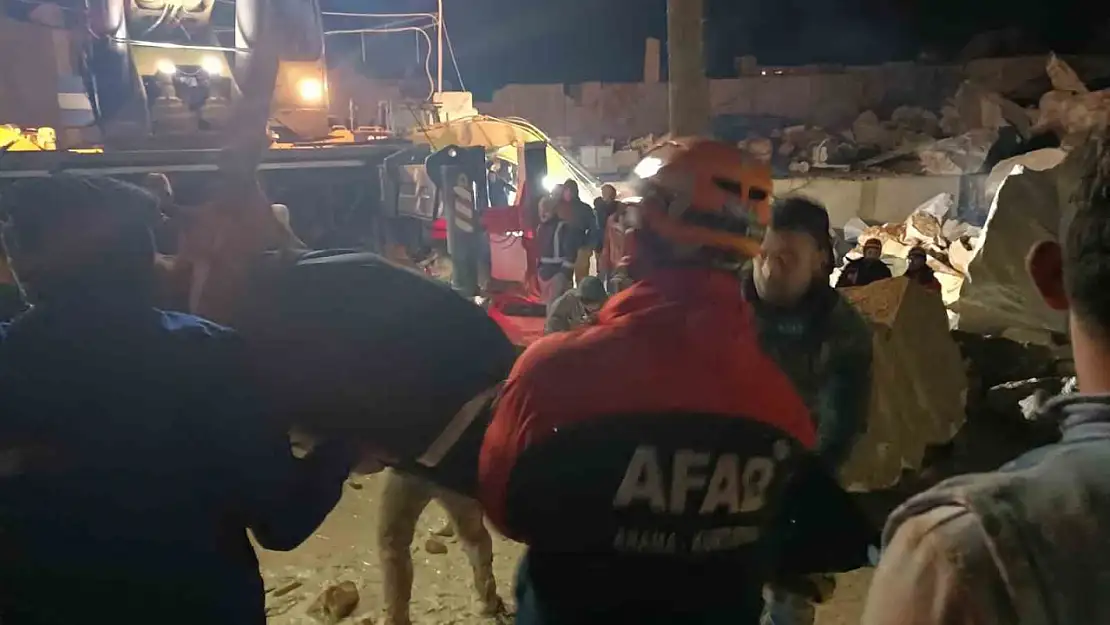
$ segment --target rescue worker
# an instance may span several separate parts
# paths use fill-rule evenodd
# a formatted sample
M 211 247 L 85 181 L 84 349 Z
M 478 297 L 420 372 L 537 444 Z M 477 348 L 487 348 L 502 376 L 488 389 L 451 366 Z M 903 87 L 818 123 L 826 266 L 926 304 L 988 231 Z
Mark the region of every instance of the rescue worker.
M 487 175 L 489 198 L 489 203 L 491 207 L 501 207 L 510 205 L 509 193 L 516 190 L 511 185 L 503 176 L 500 161 L 495 160 L 489 167 Z
M 580 199 L 578 183 L 572 179 L 568 179 L 562 184 L 560 208 L 563 212 L 559 216 L 576 230 L 575 239 L 577 246 L 574 265 L 574 283 L 578 285 L 590 272 L 590 261 L 596 247 L 596 240 L 598 236 L 597 218 L 592 208 Z
M 625 208 L 622 204 L 617 203 L 607 219 L 605 227 L 602 232 L 602 251 L 598 263 L 599 275 L 610 276 L 606 283 L 610 283 L 627 255 L 625 247 L 626 233 L 629 226 Z M 610 293 L 617 292 L 610 288 Z
M 1110 595 L 1105 591 L 1110 565 L 1106 556 L 1110 538 L 1110 323 L 1110 199 L 1105 176 L 1099 176 L 1076 196 L 1090 199 L 1078 208 L 1067 208 L 1061 220 L 1060 241 L 1042 241 L 1034 245 L 1025 259 L 1028 272 L 1047 307 L 1068 314 L 1072 352 L 1080 393 L 1059 396 L 1042 406 L 1037 418 L 1058 423 L 1062 434 L 1059 442 L 1029 452 L 993 472 L 954 477 L 909 500 L 889 517 L 884 534 L 884 552 L 874 576 L 862 619 L 864 625 L 909 625 L 1033 623 L 1110 623 Z
M 595 326 L 586 331 L 548 335 L 531 346 L 517 362 L 494 409 L 479 461 L 480 495 L 489 517 L 506 535 L 530 545 L 517 574 L 517 624 L 757 624 L 762 606 L 761 589 L 778 564 L 790 561 L 794 570 L 831 566 L 830 552 L 851 548 L 853 560 L 863 560 L 862 533 L 846 528 L 846 496 L 809 456 L 817 437 L 809 411 L 786 376 L 761 349 L 736 277 L 743 259 L 758 254 L 759 242 L 745 235 L 752 225 L 766 225 L 771 171 L 728 143 L 685 138 L 664 143 L 645 156 L 634 244 L 637 282 L 605 305 Z M 823 558 L 820 564 L 788 558 L 782 532 L 807 535 L 801 528 L 819 516 L 822 529 L 838 533 L 806 556 Z M 816 502 L 821 512 L 805 515 L 791 502 Z M 814 493 L 812 499 L 795 493 L 804 484 Z
M 60 174 L 16 183 L 4 191 L 3 208 L 8 218 L 3 238 L 17 278 L 34 308 L 0 331 L 0 585 L 0 620 L 6 625 L 99 622 L 146 624 L 265 624 L 263 585 L 247 529 L 264 549 L 291 550 L 311 535 L 337 501 L 355 456 L 343 443 L 325 441 L 301 461 L 292 456 L 287 433 L 272 427 L 272 416 L 240 371 L 240 345 L 233 332 L 197 317 L 153 309 L 154 249 L 150 227 L 158 218 L 154 199 L 140 188 L 108 178 Z
M 386 473 L 381 498 L 378 533 L 378 548 L 383 577 L 383 592 L 385 616 L 379 625 L 411 625 L 409 608 L 413 581 L 413 563 L 410 551 L 417 523 L 423 511 L 433 499 L 437 500 L 448 515 L 450 526 L 438 533 L 457 533 L 471 567 L 479 614 L 483 616 L 497 616 L 506 612 L 504 604 L 497 592 L 493 568 L 492 539 L 484 524 L 484 514 L 480 504 L 475 500 L 437 486 L 423 478 L 391 469 Z
M 539 216 L 541 221 L 536 234 L 540 255 L 537 268 L 537 277 L 539 282 L 541 297 L 547 308 L 547 314 L 551 313 L 554 302 L 571 287 L 578 247 L 574 228 L 568 224 L 556 214 L 556 201 L 552 198 L 543 198 L 539 204 Z
M 882 242 L 875 237 L 865 242 L 862 257 L 851 261 L 843 268 L 835 288 L 854 287 L 861 287 L 886 278 L 891 278 L 892 274 L 888 266 L 881 260 L 882 250 Z
M 907 278 L 931 291 L 939 293 L 942 288 L 940 283 L 935 276 L 934 272 L 926 263 L 927 256 L 925 250 L 920 246 L 915 246 L 909 250 L 908 257 L 909 264 L 907 269 L 904 274 Z
M 770 226 L 763 239 L 761 255 L 755 258 L 751 272 L 745 272 L 744 298 L 752 304 L 762 346 L 789 377 L 810 410 L 817 433 L 816 452 L 834 472 L 843 465 L 864 429 L 871 389 L 872 331 L 859 313 L 828 284 L 834 261 L 827 209 L 810 200 L 794 196 L 774 203 Z M 808 592 L 802 594 L 774 587 L 764 621 L 776 625 L 814 623 L 815 613 L 813 602 L 824 600 L 834 587 L 832 575 L 794 581 Z
M 605 287 L 599 278 L 587 275 L 577 287 L 566 292 L 555 302 L 551 313 L 547 318 L 545 325 L 545 334 L 568 331 L 581 326 L 594 323 L 598 312 L 608 298 Z
M 608 229 L 609 219 L 618 209 L 617 195 L 615 187 L 609 183 L 601 186 L 601 196 L 594 200 L 594 212 L 596 217 L 595 258 L 599 276 L 604 284 L 608 282 L 613 265 L 605 267 L 604 248 Z

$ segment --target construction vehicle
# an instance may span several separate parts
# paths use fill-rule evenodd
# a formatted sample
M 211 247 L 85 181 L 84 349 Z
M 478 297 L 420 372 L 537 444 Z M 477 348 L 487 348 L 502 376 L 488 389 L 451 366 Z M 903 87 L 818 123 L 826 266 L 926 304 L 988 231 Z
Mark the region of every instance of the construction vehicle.
M 22 3 L 36 8 L 21 15 L 0 17 L 5 58 L 21 60 L 1 70 L 9 84 L 19 84 L 26 93 L 5 92 L 0 105 L 0 121 L 33 131 L 42 126 L 56 129 L 60 148 L 101 147 L 108 149 L 183 149 L 219 147 L 232 105 L 240 97 L 235 78 L 245 70 L 259 25 L 261 0 L 239 0 L 234 3 L 234 47 L 221 46 L 213 21 L 213 0 L 88 0 L 80 11 L 64 3 Z M 281 16 L 284 46 L 272 103 L 272 128 L 283 141 L 327 140 L 331 131 L 322 25 L 317 1 L 279 3 L 281 11 L 296 13 Z
M 414 251 L 433 245 L 446 245 L 457 268 L 456 287 L 468 295 L 477 293 L 476 264 L 491 271 L 497 285 L 510 285 L 527 309 L 533 297 L 528 288 L 529 255 L 527 213 L 535 210 L 540 195 L 568 177 L 576 180 L 586 202 L 599 194 L 599 182 L 526 120 L 475 116 L 468 94 L 437 94 L 431 102 L 448 122 L 430 123 L 423 106 L 405 124 L 383 119 L 374 127 L 360 127 L 352 112 L 349 127 L 334 125 L 328 116 L 329 101 L 319 2 L 302 2 L 282 2 L 278 23 L 289 49 L 283 49 L 271 107 L 272 148 L 263 155 L 259 174 L 272 200 L 292 207 L 294 227 L 303 232 L 323 220 L 334 236 L 308 241 L 319 246 L 358 246 L 383 251 L 395 245 Z M 211 176 L 218 168 L 218 149 L 231 108 L 240 96 L 235 79 L 242 77 L 259 27 L 259 0 L 235 0 L 235 46 L 222 47 L 213 24 L 214 3 L 209 0 L 89 0 L 86 11 L 65 11 L 64 29 L 34 11 L 17 19 L 0 15 L 0 46 L 14 45 L 33 52 L 30 69 L 14 64 L 0 70 L 28 88 L 0 96 L 0 127 L 0 180 L 42 175 L 59 170 L 100 173 L 138 180 L 144 173 L 159 172 L 169 175 L 180 204 L 201 202 Z M 459 185 L 445 185 L 444 168 L 457 170 L 455 158 L 435 158 L 461 151 L 468 155 L 462 162 L 472 186 L 473 211 L 489 224 L 488 238 L 449 237 L 447 193 Z M 486 185 L 487 162 L 500 161 L 513 175 L 513 207 L 491 207 Z M 400 136 L 386 136 L 385 130 L 395 126 Z M 42 2 L 42 11 L 59 6 Z

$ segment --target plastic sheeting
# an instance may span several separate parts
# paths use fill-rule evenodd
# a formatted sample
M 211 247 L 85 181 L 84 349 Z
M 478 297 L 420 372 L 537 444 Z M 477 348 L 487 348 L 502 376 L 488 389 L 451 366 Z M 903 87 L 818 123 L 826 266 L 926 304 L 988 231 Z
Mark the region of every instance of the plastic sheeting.
M 960 351 L 948 328 L 947 312 L 939 296 L 901 277 L 879 281 L 863 287 L 841 289 L 842 294 L 870 321 L 873 332 L 873 380 L 867 432 L 841 473 L 841 482 L 853 490 L 872 490 L 890 487 L 897 482 L 905 468 L 920 469 L 927 446 L 950 442 L 964 422 L 968 381 Z

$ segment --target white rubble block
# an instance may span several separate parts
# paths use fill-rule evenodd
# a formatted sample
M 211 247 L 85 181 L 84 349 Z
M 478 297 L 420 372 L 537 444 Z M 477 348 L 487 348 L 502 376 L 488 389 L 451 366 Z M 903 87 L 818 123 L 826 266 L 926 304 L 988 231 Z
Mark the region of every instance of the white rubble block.
M 959 274 L 964 276 L 968 275 L 968 269 L 975 252 L 976 247 L 970 238 L 965 240 L 961 238 L 952 242 L 947 250 L 949 263 Z
M 947 308 L 955 303 L 959 298 L 961 288 L 965 279 L 962 275 L 957 275 L 946 272 L 938 271 L 934 269 L 934 274 L 936 278 L 941 285 L 941 290 L 942 300 Z
M 977 173 L 982 169 L 991 146 L 997 139 L 997 131 L 990 129 L 975 129 L 957 136 L 941 139 L 916 149 L 918 157 L 927 173 L 935 175 Z M 936 171 L 929 169 L 930 166 L 935 167 Z
M 843 227 L 844 237 L 846 241 L 858 241 L 862 235 L 869 227 L 863 220 L 858 217 L 853 217 L 847 221 Z
M 964 237 L 974 238 L 980 236 L 981 228 L 968 223 L 952 219 L 947 219 L 942 226 L 942 236 L 951 243 Z
M 953 262 L 966 263 L 968 279 L 964 281 L 959 298 L 952 307 L 960 316 L 958 329 L 972 333 L 998 335 L 1008 332 L 1021 331 L 1039 344 L 1048 340 L 1052 332 L 1066 333 L 1067 327 L 1066 314 L 1048 308 L 1039 296 L 1025 270 L 1025 259 L 1032 246 L 1039 241 L 1058 238 L 1062 224 L 1070 210 L 1080 180 L 1078 168 L 1065 161 L 1066 152 L 1057 147 L 1028 153 L 1001 162 L 988 177 L 988 189 L 995 180 L 1004 180 L 993 198 L 987 220 L 970 260 L 962 259 Z
M 905 219 L 905 234 L 903 242 L 911 245 L 915 244 L 930 245 L 943 249 L 940 243 L 942 225 L 937 218 L 926 212 L 916 211 Z

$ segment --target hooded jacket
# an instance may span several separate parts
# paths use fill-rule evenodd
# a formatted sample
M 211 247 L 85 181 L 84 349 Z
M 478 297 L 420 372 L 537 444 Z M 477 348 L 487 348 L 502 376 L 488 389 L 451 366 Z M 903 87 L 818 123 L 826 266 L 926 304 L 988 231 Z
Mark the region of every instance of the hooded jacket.
M 831 287 L 819 282 L 792 308 L 777 307 L 760 300 L 750 269 L 743 273 L 743 296 L 753 307 L 756 326 L 763 349 L 787 374 L 810 410 L 817 433 L 817 453 L 833 467 L 838 467 L 848 460 L 855 443 L 865 432 L 871 394 L 872 331 L 861 315 Z
M 87 621 L 156 625 L 265 623 L 263 587 L 247 528 L 265 549 L 291 550 L 310 535 L 337 502 L 352 459 L 334 448 L 298 461 L 292 455 L 286 433 L 269 421 L 270 413 L 253 392 L 241 368 L 240 342 L 231 331 L 193 316 L 126 304 L 90 303 L 82 308 L 39 306 L 0 330 L 0 565 L 0 620 L 7 625 L 49 625 Z

